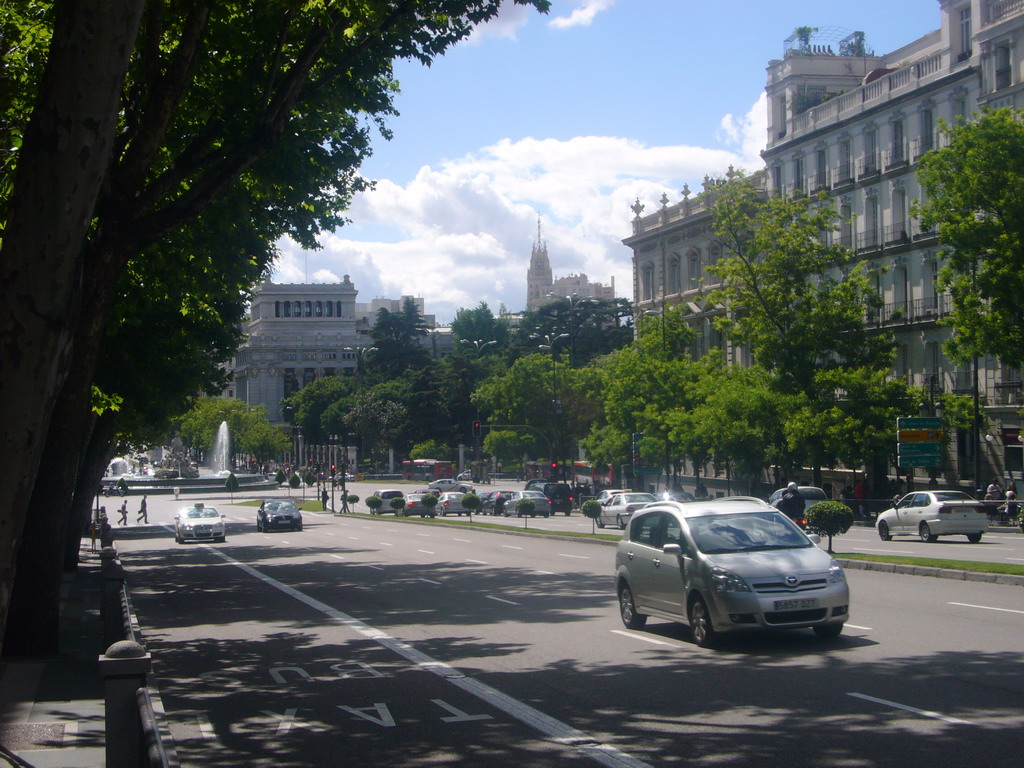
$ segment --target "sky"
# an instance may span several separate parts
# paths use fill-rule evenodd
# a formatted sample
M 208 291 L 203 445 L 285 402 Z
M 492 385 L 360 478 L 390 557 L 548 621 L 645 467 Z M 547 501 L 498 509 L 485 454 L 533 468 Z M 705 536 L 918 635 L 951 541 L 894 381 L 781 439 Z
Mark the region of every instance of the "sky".
M 394 102 L 400 115 L 387 121 L 394 138 L 375 137 L 373 155 L 360 170 L 376 187 L 355 197 L 348 214 L 351 223 L 319 238 L 321 249 L 308 252 L 283 239 L 272 280 L 281 283 L 332 283 L 349 275 L 363 304 L 379 297 L 421 296 L 440 325 L 451 322 L 458 310 L 486 303 L 493 310 L 523 311 L 526 299 L 526 274 L 539 226 L 555 277 L 584 273 L 593 281 L 615 284 L 617 296 L 632 298 L 631 251 L 620 242 L 630 234 L 631 206 L 637 198 L 652 213 L 663 193 L 678 203 L 684 184 L 697 193 L 705 175 L 722 176 L 730 165 L 750 172 L 759 168 L 766 135 L 765 80 L 768 61 L 782 57 L 784 40 L 799 26 L 818 27 L 821 38 L 837 39 L 853 31 L 865 31 L 868 46 L 881 56 L 939 28 L 939 0 L 628 0 L 553 0 L 547 15 L 506 2 L 499 17 L 428 66 L 398 61 L 394 69 L 401 89 Z

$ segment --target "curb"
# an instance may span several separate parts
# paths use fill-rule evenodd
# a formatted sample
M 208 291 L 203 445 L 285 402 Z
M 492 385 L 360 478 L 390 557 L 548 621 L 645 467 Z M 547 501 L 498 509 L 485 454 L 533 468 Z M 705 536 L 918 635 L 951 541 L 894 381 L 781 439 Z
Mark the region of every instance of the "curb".
M 1016 586 L 1024 586 L 1024 576 L 1009 574 L 990 573 L 902 564 L 836 558 L 837 562 L 845 569 L 874 571 L 966 581 L 992 583 Z

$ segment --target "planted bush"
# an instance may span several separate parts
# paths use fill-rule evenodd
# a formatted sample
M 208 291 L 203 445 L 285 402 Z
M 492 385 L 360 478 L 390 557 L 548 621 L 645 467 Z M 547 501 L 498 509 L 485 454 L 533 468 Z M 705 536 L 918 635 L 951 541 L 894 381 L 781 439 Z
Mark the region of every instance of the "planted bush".
M 807 509 L 806 516 L 808 530 L 828 537 L 827 551 L 833 554 L 832 543 L 832 537 L 847 532 L 855 520 L 854 511 L 844 503 L 836 501 L 822 501 L 814 504 Z

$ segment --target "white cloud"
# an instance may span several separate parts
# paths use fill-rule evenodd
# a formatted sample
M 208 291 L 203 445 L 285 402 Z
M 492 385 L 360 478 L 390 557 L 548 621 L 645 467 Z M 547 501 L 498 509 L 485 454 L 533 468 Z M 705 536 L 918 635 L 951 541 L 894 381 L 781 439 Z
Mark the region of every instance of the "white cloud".
M 561 29 L 578 26 L 589 26 L 597 14 L 610 8 L 617 0 L 576 0 L 576 6 L 568 16 L 558 16 L 551 19 L 548 25 L 554 28 Z
M 655 212 L 664 193 L 672 203 L 679 201 L 684 183 L 696 194 L 705 175 L 722 175 L 731 164 L 751 171 L 762 166 L 758 153 L 764 142 L 763 104 L 757 103 L 742 119 L 727 115 L 720 124 L 724 149 L 681 145 L 647 146 L 629 139 L 604 136 L 581 136 L 566 140 L 527 138 L 516 141 L 505 139 L 466 156 L 423 168 L 404 186 L 385 179 L 374 190 L 355 197 L 349 216 L 353 225 L 321 238 L 322 250 L 303 254 L 292 242 L 283 242 L 274 280 L 300 283 L 308 273 L 314 281 L 335 282 L 338 275 L 350 275 L 364 303 L 377 296 L 417 295 L 425 297 L 427 313 L 449 322 L 459 308 L 476 306 L 482 300 L 496 311 L 502 302 L 513 312 L 525 307 L 526 274 L 539 216 L 555 277 L 584 271 L 591 280 L 607 283 L 614 277 L 618 296 L 631 296 L 631 253 L 620 241 L 630 234 L 631 205 L 638 198 L 648 214 Z

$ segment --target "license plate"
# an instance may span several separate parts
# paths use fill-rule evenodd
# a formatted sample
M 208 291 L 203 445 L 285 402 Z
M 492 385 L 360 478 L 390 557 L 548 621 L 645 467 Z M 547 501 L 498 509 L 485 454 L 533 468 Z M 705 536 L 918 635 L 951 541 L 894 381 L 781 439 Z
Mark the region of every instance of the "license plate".
M 814 608 L 818 607 L 818 598 L 803 598 L 797 599 L 778 600 L 774 601 L 774 607 L 775 611 L 779 611 L 796 610 Z

